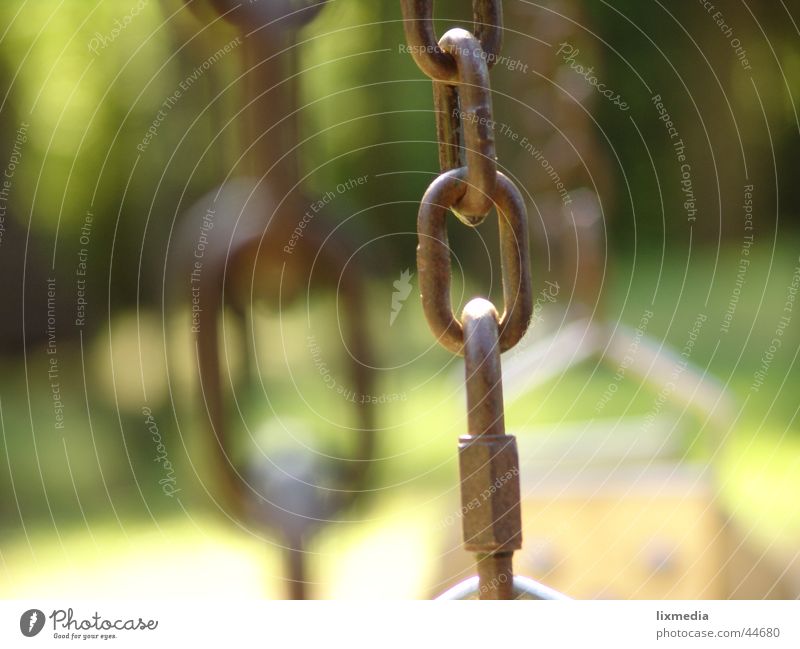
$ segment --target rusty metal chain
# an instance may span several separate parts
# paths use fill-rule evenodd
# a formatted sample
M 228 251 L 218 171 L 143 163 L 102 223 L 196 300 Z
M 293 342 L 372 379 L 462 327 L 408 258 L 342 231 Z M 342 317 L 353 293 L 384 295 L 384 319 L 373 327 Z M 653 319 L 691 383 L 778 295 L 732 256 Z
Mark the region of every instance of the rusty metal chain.
M 520 506 L 519 463 L 515 438 L 505 434 L 500 354 L 517 344 L 528 328 L 533 311 L 526 209 L 522 196 L 512 181 L 497 170 L 494 140 L 489 68 L 499 52 L 502 32 L 502 9 L 500 0 L 473 0 L 474 34 L 459 28 L 449 30 L 436 42 L 433 27 L 433 0 L 401 0 L 408 49 L 421 70 L 433 79 L 441 174 L 430 184 L 422 199 L 418 216 L 417 264 L 423 308 L 432 332 L 447 350 L 465 357 L 468 422 L 468 434 L 460 438 L 459 453 L 464 548 L 476 555 L 479 599 L 511 599 L 519 595 L 512 571 L 512 553 L 521 547 L 522 536 Z M 447 211 L 451 211 L 465 224 L 473 228 L 483 221 L 493 206 L 497 209 L 503 284 L 504 309 L 501 315 L 489 300 L 474 297 L 464 308 L 460 322 L 454 315 L 450 295 L 450 259 L 446 223 Z
M 302 241 L 291 256 L 281 255 L 309 201 L 300 189 L 286 194 L 286 187 L 301 187 L 294 145 L 298 119 L 296 57 L 292 56 L 298 28 L 312 19 L 324 5 L 326 0 L 260 0 L 243 3 L 232 0 L 211 0 L 211 4 L 240 30 L 248 76 L 244 100 L 250 108 L 243 139 L 260 144 L 253 147 L 252 164 L 256 178 L 236 177 L 208 193 L 188 213 L 184 239 L 190 241 L 197 236 L 197 223 L 214 212 L 214 236 L 207 238 L 201 264 L 193 253 L 185 263 L 191 269 L 190 290 L 197 295 L 197 321 L 193 327 L 201 391 L 225 507 L 239 518 L 278 535 L 284 552 L 286 595 L 299 600 L 309 596 L 307 568 L 308 545 L 314 535 L 367 492 L 370 466 L 375 455 L 375 411 L 353 397 L 352 454 L 336 462 L 298 450 L 272 452 L 271 459 L 257 453 L 241 458 L 243 416 L 236 396 L 242 387 L 224 363 L 223 328 L 235 331 L 242 342 L 256 335 L 246 327 L 255 302 L 279 308 L 301 299 L 302 290 L 313 273 L 342 300 L 342 332 L 348 351 L 344 360 L 349 366 L 348 381 L 356 395 L 374 394 L 375 372 L 370 370 L 373 347 L 366 316 L 368 305 L 363 272 L 353 271 L 355 246 L 323 221 L 304 231 Z M 244 346 L 243 358 L 255 350 Z

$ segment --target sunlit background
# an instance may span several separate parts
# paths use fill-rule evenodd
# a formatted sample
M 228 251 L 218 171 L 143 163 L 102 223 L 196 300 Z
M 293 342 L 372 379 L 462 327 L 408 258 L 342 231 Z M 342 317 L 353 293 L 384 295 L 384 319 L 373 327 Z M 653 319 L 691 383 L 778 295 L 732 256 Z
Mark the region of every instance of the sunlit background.
M 163 0 L 4 0 L 0 5 L 0 266 L 3 295 L 0 323 L 0 594 L 4 597 L 288 597 L 286 536 L 238 496 L 229 496 L 209 418 L 209 395 L 200 387 L 191 273 L 198 246 L 207 246 L 203 282 L 210 282 L 212 249 L 227 276 L 218 340 L 230 464 L 292 510 L 312 484 L 346 491 L 357 487 L 335 479 L 349 467 L 367 465 L 354 499 L 302 536 L 307 596 L 318 598 L 430 598 L 473 573 L 472 559 L 461 547 L 456 440 L 467 431 L 462 362 L 437 345 L 424 320 L 416 278 L 416 215 L 420 197 L 438 172 L 431 84 L 405 51 L 399 1 L 331 0 L 304 26 L 278 20 L 269 30 L 217 13 L 226 2 Z M 524 535 L 515 570 L 578 598 L 793 598 L 800 595 L 800 424 L 798 416 L 800 156 L 800 9 L 788 2 L 659 3 L 655 1 L 506 0 L 503 57 L 491 71 L 499 167 L 518 183 L 528 203 L 535 303 L 533 327 L 520 346 L 504 355 L 507 430 L 520 440 Z M 481 293 L 501 301 L 495 219 L 473 232 L 450 219 L 454 307 Z M 436 2 L 437 33 L 472 23 L 467 2 Z M 268 252 L 234 262 L 226 256 L 232 231 L 248 231 Z M 359 412 L 374 423 L 375 452 L 359 459 Z M 367 394 L 353 383 L 351 363 L 364 367 L 372 382 Z M 363 310 L 347 301 L 351 284 L 364 285 Z M 340 275 L 322 262 L 344 254 Z M 368 342 L 369 358 L 351 347 Z

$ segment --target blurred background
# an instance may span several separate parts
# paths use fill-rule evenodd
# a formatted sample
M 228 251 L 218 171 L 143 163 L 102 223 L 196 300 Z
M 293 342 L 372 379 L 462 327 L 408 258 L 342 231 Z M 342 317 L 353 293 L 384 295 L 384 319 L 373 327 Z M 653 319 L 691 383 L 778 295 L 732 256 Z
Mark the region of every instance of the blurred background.
M 457 438 L 466 431 L 462 362 L 437 345 L 424 320 L 416 279 L 416 215 L 420 197 L 438 172 L 431 84 L 406 52 L 399 2 L 248 3 L 202 0 L 5 0 L 0 6 L 0 260 L 3 294 L 0 324 L 0 596 L 287 597 L 304 581 L 304 596 L 324 598 L 430 598 L 474 572 L 460 539 Z M 498 166 L 520 186 L 528 207 L 535 303 L 532 331 L 504 360 L 507 429 L 518 437 L 522 470 L 524 542 L 515 569 L 577 598 L 794 598 L 800 594 L 800 434 L 797 355 L 800 350 L 800 193 L 795 172 L 800 162 L 800 9 L 792 3 L 505 0 L 504 47 L 491 72 Z M 502 299 L 494 217 L 473 231 L 450 221 L 455 309 L 479 293 Z M 454 26 L 472 28 L 469 2 L 436 2 L 437 35 Z

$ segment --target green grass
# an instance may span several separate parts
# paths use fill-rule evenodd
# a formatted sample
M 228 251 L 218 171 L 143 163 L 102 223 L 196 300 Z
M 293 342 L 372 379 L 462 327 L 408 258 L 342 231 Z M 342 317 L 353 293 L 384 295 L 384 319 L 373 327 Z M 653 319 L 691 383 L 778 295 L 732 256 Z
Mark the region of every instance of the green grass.
M 800 536 L 800 515 L 795 498 L 800 489 L 800 425 L 796 418 L 799 373 L 793 356 L 800 345 L 800 314 L 783 336 L 782 352 L 776 355 L 760 391 L 751 391 L 754 370 L 773 336 L 797 260 L 795 239 L 787 239 L 773 252 L 756 248 L 730 331 L 720 335 L 720 323 L 733 287 L 739 250 L 725 248 L 716 267 L 713 291 L 708 292 L 715 259 L 696 254 L 684 276 L 683 266 L 672 258 L 659 277 L 659 254 L 640 255 L 632 273 L 632 263 L 617 262 L 607 287 L 606 315 L 635 328 L 645 307 L 655 312 L 647 334 L 680 349 L 698 312 L 709 316 L 690 359 L 727 387 L 736 405 L 735 424 L 721 433 L 724 444 L 712 457 L 705 443 L 712 431 L 696 414 L 676 410 L 687 459 L 713 462 L 722 507 L 750 530 L 764 546 L 792 547 Z M 75 345 L 59 345 L 68 421 L 64 432 L 53 430 L 44 358 L 34 354 L 29 358 L 27 384 L 22 364 L 9 365 L 0 384 L 4 427 L 3 466 L 12 466 L 14 491 L 3 469 L 3 554 L 17 566 L 46 565 L 64 552 L 57 533 L 68 535 L 97 529 L 102 552 L 128 556 L 117 542 L 127 534 L 149 534 L 155 526 L 185 519 L 185 512 L 159 489 L 160 468 L 143 422 L 139 352 L 129 324 L 84 345 L 90 413 L 86 411 L 80 352 Z M 384 505 L 403 520 L 414 520 L 414 510 L 429 517 L 454 498 L 457 483 L 456 448 L 458 436 L 466 431 L 463 393 L 459 384 L 461 362 L 436 346 L 426 327 L 417 295 L 410 296 L 394 325 L 390 327 L 391 283 L 375 282 L 370 289 L 370 330 L 377 340 L 377 394 L 400 395 L 399 399 L 375 406 L 379 458 L 372 470 L 374 492 L 364 510 L 383 518 Z M 324 382 L 309 352 L 308 336 L 313 334 L 337 383 L 352 387 L 340 349 L 334 301 L 327 298 L 313 301 L 309 318 L 302 307 L 260 321 L 258 355 L 270 405 L 259 387 L 241 392 L 241 405 L 255 444 L 270 449 L 276 444 L 347 457 L 352 450 L 353 405 Z M 151 404 L 177 472 L 185 508 L 196 515 L 214 510 L 202 486 L 215 487 L 208 435 L 202 425 L 202 408 L 192 381 L 192 356 L 185 325 L 168 325 L 170 384 L 180 427 L 176 428 L 166 382 L 157 376 L 164 366 L 160 319 L 142 315 L 147 403 Z M 506 409 L 508 428 L 546 428 L 597 418 L 594 406 L 613 377 L 613 368 L 586 363 L 545 384 Z M 656 394 L 627 377 L 602 415 L 610 420 L 645 414 L 652 408 Z M 351 531 L 354 547 L 382 536 L 380 528 L 361 536 Z M 25 558 L 25 532 L 36 538 L 36 557 Z M 241 353 L 231 346 L 231 363 L 242 372 Z M 178 536 L 188 544 L 200 530 L 182 529 Z M 110 375 L 109 350 L 114 353 L 117 381 Z M 422 546 L 436 541 L 426 536 Z

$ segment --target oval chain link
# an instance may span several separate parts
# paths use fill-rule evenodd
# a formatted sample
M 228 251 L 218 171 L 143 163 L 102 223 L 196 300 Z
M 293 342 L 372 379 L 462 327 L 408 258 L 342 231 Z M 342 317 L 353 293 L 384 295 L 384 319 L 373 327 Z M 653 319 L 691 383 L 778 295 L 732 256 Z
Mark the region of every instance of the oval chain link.
M 446 224 L 446 213 L 460 195 L 463 177 L 469 173 L 463 167 L 442 174 L 430 185 L 421 202 L 418 218 L 419 242 L 417 252 L 418 275 L 423 307 L 429 326 L 441 345 L 455 354 L 463 355 L 464 336 L 462 323 L 455 317 L 451 304 L 450 290 L 451 278 L 450 252 Z M 532 315 L 532 301 L 527 219 L 523 198 L 513 182 L 498 171 L 494 200 L 497 206 L 504 301 L 504 310 L 498 321 L 500 350 L 505 351 L 513 347 L 524 336 Z

